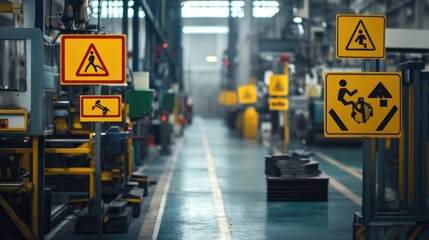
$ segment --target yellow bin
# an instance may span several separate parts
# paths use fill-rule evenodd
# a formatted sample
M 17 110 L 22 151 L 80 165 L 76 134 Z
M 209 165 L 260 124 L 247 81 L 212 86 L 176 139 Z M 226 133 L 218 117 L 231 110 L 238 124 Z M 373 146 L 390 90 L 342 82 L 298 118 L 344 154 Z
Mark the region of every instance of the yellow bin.
M 258 135 L 258 133 L 259 127 L 258 129 L 259 115 L 257 111 L 256 111 L 254 107 L 249 107 L 245 110 L 243 118 L 243 137 L 247 139 L 257 139 Z

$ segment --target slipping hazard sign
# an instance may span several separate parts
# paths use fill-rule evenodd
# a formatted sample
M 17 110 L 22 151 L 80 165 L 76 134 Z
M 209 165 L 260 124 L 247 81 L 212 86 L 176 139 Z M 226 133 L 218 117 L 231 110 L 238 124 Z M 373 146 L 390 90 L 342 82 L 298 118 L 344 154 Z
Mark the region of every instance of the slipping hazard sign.
M 324 133 L 325 137 L 338 137 L 353 138 L 372 137 L 376 138 L 385 137 L 398 138 L 402 136 L 401 109 L 402 101 L 401 76 L 400 72 L 354 72 L 346 73 L 343 72 L 339 73 L 325 73 L 324 90 L 325 105 L 324 118 Z
M 60 72 L 61 80 L 61 84 L 66 85 L 94 85 L 125 84 L 126 78 L 125 35 L 61 35 L 61 41 Z
M 272 75 L 270 76 L 269 89 L 269 95 L 272 96 L 287 96 L 288 94 L 288 76 L 286 75 Z
M 336 40 L 337 58 L 351 58 L 374 59 L 381 59 L 385 58 L 385 24 L 386 20 L 384 15 L 345 15 L 341 14 L 337 16 L 337 36 Z
M 243 86 L 239 86 L 238 89 L 238 99 L 240 104 L 249 104 L 256 103 L 257 101 L 257 95 L 256 86 L 254 85 L 245 85 Z
M 121 95 L 80 95 L 80 122 L 122 122 L 122 99 Z

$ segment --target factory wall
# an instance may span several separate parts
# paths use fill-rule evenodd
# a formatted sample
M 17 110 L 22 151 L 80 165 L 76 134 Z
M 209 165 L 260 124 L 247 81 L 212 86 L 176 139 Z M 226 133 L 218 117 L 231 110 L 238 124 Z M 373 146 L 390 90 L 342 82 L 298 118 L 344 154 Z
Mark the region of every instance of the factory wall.
M 184 78 L 186 91 L 192 97 L 193 101 L 194 113 L 205 117 L 214 117 L 219 116 L 220 112 L 218 101 L 218 93 L 222 76 L 221 74 L 222 60 L 222 53 L 227 47 L 227 34 L 184 34 L 183 37 L 184 61 Z M 218 58 L 217 62 L 206 62 L 206 56 L 215 56 Z

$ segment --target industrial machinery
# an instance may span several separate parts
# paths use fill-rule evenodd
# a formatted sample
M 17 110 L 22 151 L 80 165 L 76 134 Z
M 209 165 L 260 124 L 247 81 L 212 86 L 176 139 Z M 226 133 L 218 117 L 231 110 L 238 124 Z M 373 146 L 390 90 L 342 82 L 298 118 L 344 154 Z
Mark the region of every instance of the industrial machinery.
M 0 54 L 3 59 L 0 69 L 1 82 L 0 109 L 1 162 L 0 195 L 1 212 L 0 216 L 2 220 L 1 231 L 6 237 L 33 238 L 43 236 L 44 232 L 48 230 L 50 211 L 49 200 L 44 198 L 50 195 L 45 193 L 44 174 L 45 155 L 44 157 L 45 137 L 52 134 L 54 129 L 52 101 L 54 81 L 54 65 L 52 57 L 53 49 L 50 39 L 44 36 L 40 29 L 16 28 L 10 28 L 2 27 L 0 31 Z

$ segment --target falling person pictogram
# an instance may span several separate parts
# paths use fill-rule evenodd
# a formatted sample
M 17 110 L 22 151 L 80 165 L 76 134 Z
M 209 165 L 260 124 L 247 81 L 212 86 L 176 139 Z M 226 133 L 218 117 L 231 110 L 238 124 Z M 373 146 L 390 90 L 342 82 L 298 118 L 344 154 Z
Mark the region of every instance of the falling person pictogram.
M 355 40 L 355 42 L 357 42 L 361 45 L 363 45 L 365 49 L 367 48 L 367 44 L 363 42 L 367 40 L 367 39 L 363 33 L 363 31 L 361 30 L 358 31 L 359 34 Z

